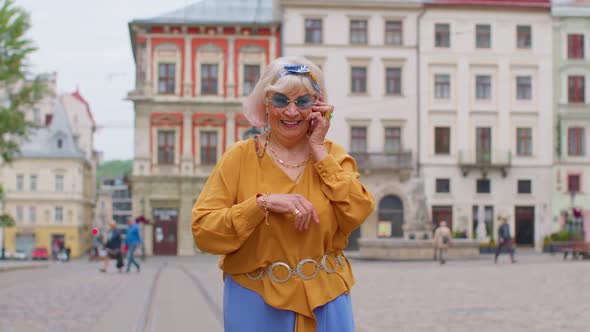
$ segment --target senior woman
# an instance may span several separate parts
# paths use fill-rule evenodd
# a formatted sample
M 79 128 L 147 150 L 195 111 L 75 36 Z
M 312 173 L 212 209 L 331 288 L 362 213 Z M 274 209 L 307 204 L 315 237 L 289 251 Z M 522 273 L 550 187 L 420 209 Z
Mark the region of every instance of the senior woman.
M 342 253 L 351 232 L 361 225 L 374 208 L 374 199 L 360 181 L 355 161 L 342 147 L 326 139 L 334 107 L 326 102 L 321 70 L 303 57 L 283 57 L 271 62 L 243 106 L 245 115 L 252 124 L 265 128 L 265 133 L 235 144 L 226 152 L 211 174 L 192 210 L 192 227 L 195 243 L 202 251 L 222 255 L 219 265 L 224 274 L 224 317 L 225 331 L 233 332 L 288 331 L 354 331 L 350 291 L 354 281 L 349 261 Z

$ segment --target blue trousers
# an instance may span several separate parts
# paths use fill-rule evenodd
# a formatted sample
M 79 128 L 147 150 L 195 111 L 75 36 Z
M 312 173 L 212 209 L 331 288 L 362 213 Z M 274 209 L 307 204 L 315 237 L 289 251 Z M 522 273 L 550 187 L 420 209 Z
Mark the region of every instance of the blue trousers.
M 140 267 L 136 260 L 134 259 L 134 255 L 133 255 L 135 250 L 138 245 L 139 244 L 131 244 L 128 246 L 127 265 L 126 271 L 129 272 L 130 270 L 131 264 L 134 264 L 139 272 L 140 268 Z
M 224 332 L 294 332 L 296 313 L 291 311 L 278 309 L 266 304 L 261 296 L 255 292 L 245 288 L 233 281 L 228 274 L 225 279 L 224 292 Z M 351 299 L 350 294 L 343 294 L 330 302 L 313 310 L 317 320 L 317 332 L 354 332 L 354 324 Z

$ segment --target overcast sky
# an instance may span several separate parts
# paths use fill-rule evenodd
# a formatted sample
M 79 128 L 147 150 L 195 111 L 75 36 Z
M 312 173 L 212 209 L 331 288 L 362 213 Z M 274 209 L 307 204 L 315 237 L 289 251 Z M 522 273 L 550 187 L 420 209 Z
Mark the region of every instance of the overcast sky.
M 74 92 L 78 86 L 81 94 L 89 103 L 98 128 L 95 137 L 95 149 L 103 151 L 105 160 L 133 158 L 133 104 L 123 99 L 134 85 L 134 64 L 129 37 L 128 22 L 133 19 L 157 16 L 191 4 L 198 0 L 102 0 L 98 1 L 76 0 L 16 0 L 15 4 L 26 9 L 31 15 L 32 26 L 30 37 L 39 49 L 30 59 L 33 73 L 57 71 L 58 92 Z

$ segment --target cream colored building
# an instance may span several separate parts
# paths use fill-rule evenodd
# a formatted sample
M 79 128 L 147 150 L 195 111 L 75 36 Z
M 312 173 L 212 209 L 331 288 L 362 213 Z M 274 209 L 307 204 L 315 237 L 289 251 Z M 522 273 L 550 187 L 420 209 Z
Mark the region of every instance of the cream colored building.
M 530 3 L 526 8 L 508 4 L 504 1 L 465 1 L 461 6 L 431 3 L 425 5 L 425 12 L 420 21 L 419 89 L 421 138 L 420 145 L 420 173 L 424 177 L 429 213 L 434 223 L 445 219 L 454 231 L 465 232 L 468 238 L 477 238 L 483 241 L 496 236 L 499 212 L 508 214 L 512 232 L 517 244 L 540 247 L 551 222 L 551 174 L 553 158 L 554 126 L 552 106 L 553 84 L 552 53 L 552 21 L 547 2 Z
M 4 212 L 11 214 L 16 221 L 16 226 L 6 229 L 4 236 L 6 248 L 11 251 L 22 250 L 29 254 L 33 246 L 42 246 L 51 251 L 52 244 L 58 239 L 64 241 L 66 247 L 70 247 L 72 257 L 76 257 L 85 252 L 90 244 L 90 228 L 93 218 L 93 210 L 95 202 L 94 192 L 95 182 L 93 171 L 93 163 L 84 150 L 79 147 L 73 130 L 68 120 L 68 115 L 63 102 L 64 98 L 57 98 L 50 116 L 47 125 L 33 131 L 29 139 L 20 146 L 21 151 L 11 164 L 3 164 L 0 168 L 0 180 L 5 188 Z
M 423 186 L 416 173 L 419 129 L 417 125 L 417 86 L 415 78 L 417 67 L 417 20 L 422 7 L 419 1 L 358 1 L 332 0 L 322 1 L 300 0 L 283 0 L 284 37 L 284 55 L 303 55 L 321 67 L 325 75 L 328 99 L 336 108 L 328 137 L 342 145 L 355 157 L 362 175 L 361 180 L 374 195 L 377 205 L 375 211 L 368 219 L 350 238 L 349 249 L 356 249 L 358 237 L 383 240 L 422 239 L 430 234 L 430 225 L 424 212 Z

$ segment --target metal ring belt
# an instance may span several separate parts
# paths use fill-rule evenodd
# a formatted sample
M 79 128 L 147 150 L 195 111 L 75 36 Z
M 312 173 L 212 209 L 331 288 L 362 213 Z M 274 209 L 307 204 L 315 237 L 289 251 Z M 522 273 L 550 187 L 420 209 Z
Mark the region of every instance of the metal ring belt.
M 328 273 L 335 273 L 339 265 L 346 266 L 346 261 L 342 255 L 325 254 L 319 262 L 313 259 L 302 259 L 297 265 L 295 269 L 291 268 L 286 262 L 275 262 L 268 267 L 259 269 L 257 275 L 253 276 L 249 272 L 245 275 L 251 280 L 256 281 L 262 279 L 265 274 L 268 275 L 269 279 L 277 283 L 285 283 L 293 276 L 297 276 L 304 280 L 309 280 L 315 278 L 322 269 Z M 275 269 L 281 267 L 287 270 L 287 276 L 281 279 L 274 275 Z M 313 264 L 314 268 L 314 272 L 310 275 L 306 275 L 303 273 L 303 269 L 306 264 Z M 330 258 L 334 259 L 333 267 L 330 266 Z

